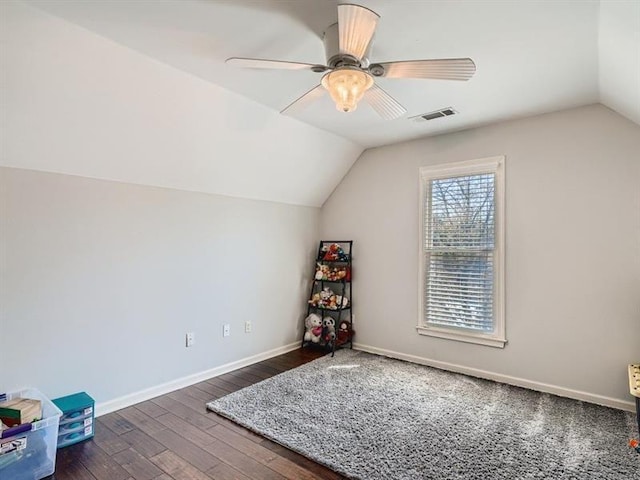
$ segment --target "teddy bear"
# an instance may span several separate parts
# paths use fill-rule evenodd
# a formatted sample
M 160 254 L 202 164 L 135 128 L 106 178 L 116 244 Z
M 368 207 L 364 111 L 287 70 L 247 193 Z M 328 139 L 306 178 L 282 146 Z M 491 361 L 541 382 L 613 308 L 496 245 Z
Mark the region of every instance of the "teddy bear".
M 355 332 L 352 330 L 351 323 L 346 320 L 342 320 L 339 325 L 339 328 L 337 334 L 337 345 L 341 345 L 350 341 L 353 336 Z
M 305 329 L 304 341 L 309 341 L 315 343 L 319 343 L 322 335 L 322 329 L 323 322 L 320 316 L 316 314 L 312 313 L 305 320 Z
M 333 342 L 336 337 L 335 324 L 335 319 L 328 316 L 323 319 L 324 331 L 324 339 L 326 343 Z

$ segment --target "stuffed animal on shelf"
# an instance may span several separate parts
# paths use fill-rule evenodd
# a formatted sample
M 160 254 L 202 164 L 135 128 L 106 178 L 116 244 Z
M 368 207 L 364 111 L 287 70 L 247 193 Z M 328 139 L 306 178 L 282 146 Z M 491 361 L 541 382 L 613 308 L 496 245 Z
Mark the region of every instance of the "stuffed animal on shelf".
M 322 328 L 323 322 L 320 316 L 316 314 L 312 313 L 305 320 L 305 328 L 304 341 L 309 341 L 317 344 L 320 340 L 322 335 Z
M 322 308 L 330 308 L 331 298 L 336 296 L 330 288 L 326 287 L 320 292 L 313 295 L 309 303 L 315 306 Z
M 349 342 L 355 333 L 352 329 L 350 322 L 346 320 L 342 320 L 339 325 L 339 328 L 337 334 L 337 345 L 340 345 Z
M 314 279 L 319 280 L 328 280 L 330 271 L 329 267 L 327 265 L 323 265 L 319 263 L 317 263 L 316 271 Z
M 335 319 L 328 316 L 323 319 L 324 331 L 324 339 L 327 344 L 333 342 L 336 337 L 335 323 Z
M 336 310 L 340 308 L 345 308 L 348 306 L 349 302 L 348 298 L 340 295 L 336 295 L 330 288 L 327 287 L 318 293 L 314 293 L 308 303 L 314 306 L 326 309 Z
M 329 280 L 335 281 L 339 281 L 345 278 L 347 274 L 347 272 L 346 268 L 339 268 L 335 267 L 329 274 Z
M 331 297 L 335 295 L 333 291 L 328 287 L 326 287 L 319 293 L 321 301 L 329 303 Z
M 343 296 L 337 295 L 336 298 L 336 302 L 337 308 L 345 308 L 347 307 L 349 302 L 348 298 Z
M 323 323 L 321 317 L 315 314 L 311 321 L 312 328 L 311 331 L 311 341 L 314 343 L 319 343 L 322 337 L 323 326 L 322 328 Z
M 310 304 L 314 306 L 318 306 L 320 303 L 320 297 L 319 293 L 314 293 L 316 294 L 313 294 L 311 299 L 307 302 Z
M 322 259 L 326 261 L 348 261 L 348 255 L 344 251 L 342 247 L 338 244 L 334 243 L 329 246 L 323 246 L 321 251 L 322 253 Z
M 314 279 L 320 281 L 340 281 L 347 277 L 347 267 L 336 267 L 330 268 L 329 266 L 319 263 L 317 263 Z
M 326 308 L 333 309 L 337 309 L 337 297 L 336 295 L 332 295 L 328 300 L 328 304 L 324 307 Z

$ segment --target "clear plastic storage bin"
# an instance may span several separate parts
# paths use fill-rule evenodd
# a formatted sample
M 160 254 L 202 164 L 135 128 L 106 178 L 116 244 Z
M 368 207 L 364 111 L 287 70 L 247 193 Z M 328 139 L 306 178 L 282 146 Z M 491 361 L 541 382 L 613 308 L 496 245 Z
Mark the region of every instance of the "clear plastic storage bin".
M 42 420 L 32 423 L 31 431 L 20 433 L 10 437 L 0 439 L 0 480 L 39 480 L 54 473 L 55 469 L 56 452 L 59 421 L 62 414 L 61 410 L 56 406 L 38 390 L 31 388 L 6 394 L 6 400 L 20 397 L 40 400 L 42 404 Z

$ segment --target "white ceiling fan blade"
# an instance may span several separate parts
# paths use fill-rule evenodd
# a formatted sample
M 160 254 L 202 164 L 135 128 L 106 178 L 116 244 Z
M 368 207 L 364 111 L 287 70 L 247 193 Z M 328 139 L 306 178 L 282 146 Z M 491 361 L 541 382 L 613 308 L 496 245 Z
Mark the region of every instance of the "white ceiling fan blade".
M 405 114 L 407 112 L 405 108 L 381 88 L 374 84 L 370 89 L 365 92 L 364 98 L 377 113 L 381 117 L 386 120 L 390 120 L 398 118 Z
M 422 60 L 389 62 L 372 64 L 369 69 L 374 76 L 382 76 L 388 78 L 413 78 L 436 79 L 454 80 L 463 81 L 469 80 L 474 74 L 476 70 L 475 63 L 469 58 L 457 58 L 453 59 L 444 59 Z M 378 71 L 379 67 L 382 67 L 382 72 Z
M 231 57 L 226 60 L 226 63 L 235 66 L 243 68 L 266 69 L 298 70 L 311 70 L 315 72 L 322 72 L 328 70 L 328 67 L 322 65 L 294 62 L 262 59 L 235 57 Z
M 281 111 L 280 113 L 287 115 L 294 115 L 304 109 L 309 105 L 324 95 L 325 90 L 322 85 L 318 85 L 295 100 Z
M 338 17 L 339 45 L 340 53 L 350 55 L 361 61 L 366 53 L 373 38 L 379 17 L 375 12 L 359 5 L 347 4 L 338 5 Z

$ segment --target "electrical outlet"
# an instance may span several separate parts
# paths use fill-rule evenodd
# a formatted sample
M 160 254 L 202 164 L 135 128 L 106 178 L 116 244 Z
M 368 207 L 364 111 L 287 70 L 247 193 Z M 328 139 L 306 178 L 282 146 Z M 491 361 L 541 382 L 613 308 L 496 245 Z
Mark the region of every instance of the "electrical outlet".
M 195 343 L 195 333 L 193 332 L 187 332 L 186 335 L 186 347 L 190 347 L 194 345 Z
M 252 325 L 251 321 L 246 321 L 245 324 L 245 333 L 251 333 L 252 329 Z
M 227 337 L 230 336 L 230 324 L 224 324 L 223 327 L 223 337 Z

